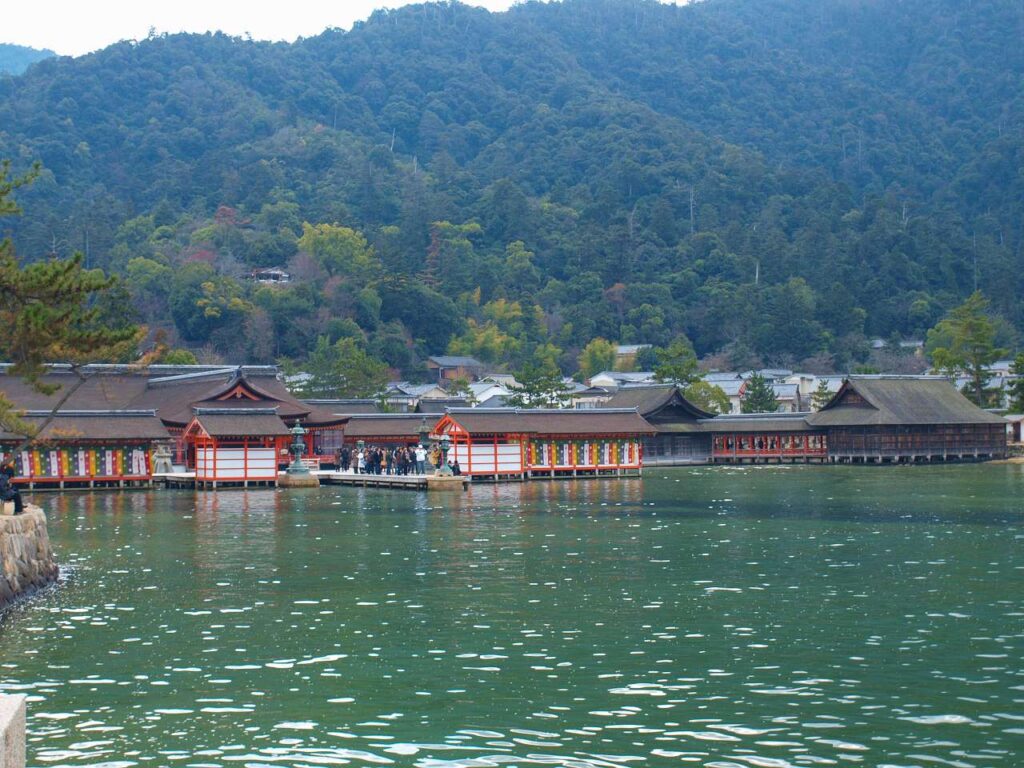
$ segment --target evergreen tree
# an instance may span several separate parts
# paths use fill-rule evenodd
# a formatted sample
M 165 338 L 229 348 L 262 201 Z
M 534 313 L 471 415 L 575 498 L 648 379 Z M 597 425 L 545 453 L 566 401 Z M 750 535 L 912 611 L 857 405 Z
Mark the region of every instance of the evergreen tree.
M 469 405 L 473 406 L 477 405 L 477 401 L 471 388 L 469 379 L 465 377 L 458 377 L 448 382 L 447 391 L 448 396 L 455 398 L 464 398 Z
M 56 413 L 89 376 L 82 368 L 87 363 L 120 360 L 133 355 L 141 334 L 139 328 L 127 322 L 113 328 L 104 325 L 102 300 L 117 282 L 100 271 L 84 269 L 82 253 L 66 259 L 53 258 L 21 266 L 9 237 L 0 241 L 0 323 L 5 330 L 0 336 L 0 358 L 13 363 L 8 375 L 20 376 L 37 391 L 46 395 L 55 395 L 61 387 L 42 381 L 48 362 L 67 362 L 77 377 L 76 382 L 63 390 L 47 417 L 38 425 L 29 424 L 19 417 L 10 401 L 0 392 L 0 425 L 8 431 L 25 436 L 26 440 L 14 450 L 21 450 L 52 421 Z M 0 217 L 21 212 L 12 198 L 14 190 L 32 181 L 37 171 L 12 179 L 7 161 L 0 162 Z
M 1008 387 L 1010 400 L 1009 405 L 1009 412 L 1017 414 L 1024 413 L 1024 353 L 1019 353 L 1016 357 L 1011 367 L 1011 373 L 1018 377 Z
M 507 400 L 509 406 L 527 408 L 561 408 L 568 407 L 570 403 L 570 388 L 563 382 L 560 371 L 556 367 L 539 363 L 526 363 L 515 375 L 517 384 L 509 388 L 511 393 Z
M 327 337 L 321 335 L 309 356 L 306 367 L 309 378 L 299 388 L 300 394 L 309 397 L 348 398 L 363 398 L 377 396 L 385 386 L 387 379 L 387 365 L 366 353 L 352 337 L 341 338 L 332 345 Z
M 697 381 L 699 377 L 697 358 L 689 339 L 684 336 L 679 336 L 672 341 L 667 348 L 658 350 L 658 357 L 659 363 L 655 370 L 655 377 L 660 382 L 670 382 L 684 387 Z
M 977 404 L 983 407 L 989 404 L 992 395 L 986 390 L 991 377 L 989 366 L 1008 351 L 996 347 L 996 325 L 988 314 L 989 302 L 980 291 L 976 291 L 964 303 L 950 311 L 947 316 L 928 332 L 926 346 L 930 351 L 934 367 L 951 378 L 963 373 L 970 379 L 964 391 Z
M 747 380 L 741 400 L 741 412 L 746 414 L 761 413 L 773 413 L 778 411 L 779 404 L 771 385 L 761 374 L 755 373 Z
M 835 393 L 830 390 L 826 381 L 821 379 L 817 388 L 812 394 L 812 410 L 819 411 L 831 400 Z

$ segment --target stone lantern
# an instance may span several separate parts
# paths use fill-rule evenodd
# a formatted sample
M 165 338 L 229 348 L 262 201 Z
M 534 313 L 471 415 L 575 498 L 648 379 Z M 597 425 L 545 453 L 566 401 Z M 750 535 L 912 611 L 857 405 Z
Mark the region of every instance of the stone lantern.
M 307 432 L 301 425 L 297 419 L 290 431 L 293 438 L 292 442 L 289 446 L 289 451 L 293 458 L 285 473 L 278 478 L 278 485 L 284 487 L 319 487 L 320 483 L 319 478 L 311 473 L 302 461 L 307 449 L 303 439 Z
M 440 446 L 441 458 L 440 465 L 435 473 L 440 476 L 452 476 L 452 471 L 448 464 L 447 456 L 451 446 L 451 442 L 450 438 L 447 434 L 443 434 L 440 440 Z
M 308 433 L 297 420 L 290 431 L 293 437 L 293 441 L 289 447 L 289 451 L 292 455 L 293 459 L 287 470 L 289 474 L 297 475 L 302 474 L 309 474 L 309 468 L 301 461 L 307 450 L 303 437 Z

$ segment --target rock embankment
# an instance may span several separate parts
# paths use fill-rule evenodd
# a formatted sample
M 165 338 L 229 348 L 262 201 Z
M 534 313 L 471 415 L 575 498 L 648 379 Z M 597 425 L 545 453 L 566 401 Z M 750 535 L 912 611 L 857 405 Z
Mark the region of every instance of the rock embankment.
M 24 513 L 16 516 L 0 514 L 0 565 L 2 569 L 0 576 L 0 610 L 4 609 L 19 597 L 30 593 L 56 580 L 58 573 L 58 567 L 54 559 L 48 535 L 46 516 L 40 508 L 27 504 Z

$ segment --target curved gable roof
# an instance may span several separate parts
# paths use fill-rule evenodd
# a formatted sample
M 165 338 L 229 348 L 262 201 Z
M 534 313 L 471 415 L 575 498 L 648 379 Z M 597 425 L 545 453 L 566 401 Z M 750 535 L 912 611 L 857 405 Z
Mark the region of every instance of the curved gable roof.
M 648 418 L 670 405 L 675 405 L 694 420 L 708 418 L 713 418 L 715 414 L 704 411 L 686 399 L 679 387 L 673 384 L 660 384 L 656 385 L 622 387 L 607 401 L 601 404 L 602 408 L 631 409 L 635 408 L 643 417 Z

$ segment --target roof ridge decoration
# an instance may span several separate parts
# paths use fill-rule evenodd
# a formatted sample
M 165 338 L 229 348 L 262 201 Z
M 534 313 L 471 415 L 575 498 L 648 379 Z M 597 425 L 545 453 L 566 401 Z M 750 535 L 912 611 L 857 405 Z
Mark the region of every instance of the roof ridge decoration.
M 278 415 L 278 406 L 270 407 L 236 408 L 200 407 L 192 407 L 196 416 L 207 415 L 232 415 L 236 416 L 251 415 Z
M 143 365 L 132 363 L 87 363 L 76 367 L 80 371 L 95 374 L 122 375 L 131 374 L 150 376 L 150 381 L 159 381 L 167 379 L 208 376 L 237 370 L 248 376 L 278 376 L 280 370 L 274 365 L 210 365 L 206 364 L 188 365 L 155 364 Z M 50 362 L 43 365 L 48 373 L 69 373 L 77 366 L 67 363 Z M 6 374 L 14 364 L 9 362 L 0 362 L 0 374 Z
M 345 414 L 349 419 L 356 420 L 383 419 L 414 419 L 421 420 L 425 418 L 425 415 L 420 413 L 373 413 L 369 414 Z
M 171 375 L 162 377 L 152 378 L 148 381 L 148 386 L 176 383 L 182 381 L 197 380 L 238 373 L 240 367 L 236 366 L 225 367 L 202 371 Z
M 60 410 L 52 414 L 56 417 L 102 417 L 106 418 L 115 417 L 156 417 L 158 412 L 154 409 L 71 409 L 67 410 Z M 48 417 L 53 413 L 49 410 L 24 410 L 23 415 L 27 417 Z

